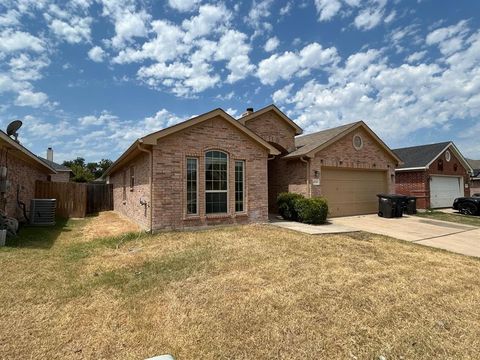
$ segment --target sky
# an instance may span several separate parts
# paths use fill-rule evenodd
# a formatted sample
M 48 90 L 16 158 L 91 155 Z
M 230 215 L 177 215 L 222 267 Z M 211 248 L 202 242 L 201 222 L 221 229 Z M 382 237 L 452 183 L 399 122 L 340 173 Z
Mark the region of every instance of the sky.
M 21 118 L 23 126 L 19 131 L 21 143 L 38 155 L 45 156 L 47 147 L 53 147 L 55 162 L 82 157 L 91 162 L 106 158 L 114 160 L 137 138 L 219 107 L 238 118 L 247 107 L 258 109 L 274 103 L 308 133 L 360 120 L 364 121 L 392 148 L 453 140 L 465 156 L 480 159 L 480 0 L 252 0 L 236 1 L 172 0 L 160 1 L 138 0 L 0 0 L 0 128 L 4 130 L 10 121 Z

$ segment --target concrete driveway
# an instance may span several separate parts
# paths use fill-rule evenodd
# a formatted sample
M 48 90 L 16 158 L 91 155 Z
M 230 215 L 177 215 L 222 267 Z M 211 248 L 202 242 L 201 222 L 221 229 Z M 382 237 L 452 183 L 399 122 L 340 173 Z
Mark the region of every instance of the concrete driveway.
M 443 249 L 470 256 L 480 257 L 480 228 L 454 223 L 436 220 L 431 220 L 413 216 L 405 216 L 401 218 L 388 219 L 379 217 L 376 215 L 369 215 L 345 217 L 329 219 L 331 223 L 339 226 L 388 236 L 424 245 Z

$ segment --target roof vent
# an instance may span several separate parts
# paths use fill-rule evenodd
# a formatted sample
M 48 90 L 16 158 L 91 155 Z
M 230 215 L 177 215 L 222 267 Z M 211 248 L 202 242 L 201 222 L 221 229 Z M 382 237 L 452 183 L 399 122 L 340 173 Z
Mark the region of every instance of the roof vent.
M 250 107 L 248 108 L 247 108 L 245 112 L 242 114 L 242 118 L 243 117 L 247 116 L 253 113 L 254 112 L 254 108 Z

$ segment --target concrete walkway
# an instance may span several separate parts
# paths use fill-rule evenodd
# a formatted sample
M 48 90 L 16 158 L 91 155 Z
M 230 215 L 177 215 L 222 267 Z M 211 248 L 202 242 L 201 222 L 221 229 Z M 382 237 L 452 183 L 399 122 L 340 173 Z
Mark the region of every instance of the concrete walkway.
M 342 233 L 355 232 L 360 230 L 358 230 L 350 227 L 337 224 L 329 223 L 321 225 L 312 225 L 291 221 L 287 221 L 273 215 L 270 215 L 270 222 L 272 225 L 296 231 L 312 235 Z
M 413 216 L 405 216 L 401 218 L 388 219 L 379 217 L 376 215 L 365 215 L 361 216 L 356 216 L 336 218 L 330 220 L 334 225 L 343 226 L 359 230 L 388 236 L 424 245 L 443 249 L 470 256 L 480 257 L 480 228 L 461 224 L 437 220 L 426 219 Z

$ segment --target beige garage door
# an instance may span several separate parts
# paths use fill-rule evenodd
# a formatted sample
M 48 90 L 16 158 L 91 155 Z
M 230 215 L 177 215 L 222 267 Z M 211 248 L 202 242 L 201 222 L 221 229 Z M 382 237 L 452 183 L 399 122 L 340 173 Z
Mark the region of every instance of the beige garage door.
M 384 171 L 373 171 L 325 168 L 322 168 L 321 177 L 322 195 L 328 199 L 329 205 L 330 216 L 344 216 L 377 213 L 378 209 L 378 199 L 376 195 L 379 193 L 384 193 L 388 192 L 387 179 L 387 173 Z

